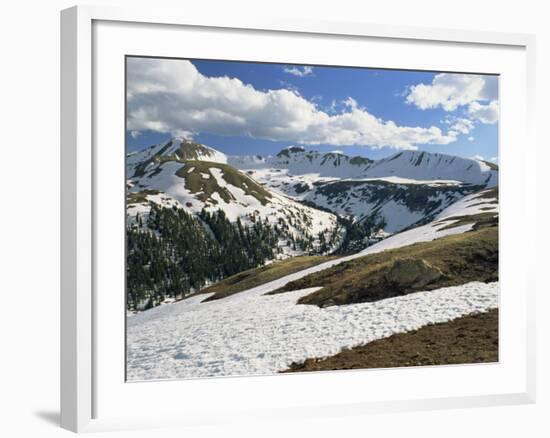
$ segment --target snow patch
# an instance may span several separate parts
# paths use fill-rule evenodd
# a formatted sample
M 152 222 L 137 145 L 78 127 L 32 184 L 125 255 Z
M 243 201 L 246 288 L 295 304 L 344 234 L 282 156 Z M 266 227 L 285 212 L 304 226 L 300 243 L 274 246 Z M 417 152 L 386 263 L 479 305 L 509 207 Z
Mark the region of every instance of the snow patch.
M 168 306 L 163 306 L 128 318 L 128 380 L 134 380 L 273 374 L 285 369 L 293 362 L 301 362 L 308 358 L 334 355 L 344 348 L 350 348 L 430 324 L 444 322 L 469 314 L 483 312 L 498 307 L 498 283 L 489 284 L 474 282 L 460 286 L 416 293 L 374 302 L 331 307 L 323 309 L 310 305 L 296 305 L 298 299 L 319 289 L 313 288 L 270 296 L 237 294 L 222 300 L 200 303 L 207 295 L 196 296 Z

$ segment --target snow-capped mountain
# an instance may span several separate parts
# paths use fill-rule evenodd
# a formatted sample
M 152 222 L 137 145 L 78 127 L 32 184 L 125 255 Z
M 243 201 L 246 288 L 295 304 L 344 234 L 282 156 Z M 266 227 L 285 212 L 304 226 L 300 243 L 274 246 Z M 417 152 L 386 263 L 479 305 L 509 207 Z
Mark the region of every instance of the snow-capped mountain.
M 138 213 L 147 214 L 150 201 L 163 206 L 182 208 L 194 214 L 203 211 L 223 210 L 230 222 L 241 218 L 248 224 L 259 218 L 271 224 L 279 224 L 285 230 L 285 239 L 291 236 L 316 240 L 320 233 L 331 234 L 333 243 L 338 232 L 337 216 L 354 221 L 368 221 L 370 226 L 390 234 L 428 221 L 450 205 L 465 196 L 485 188 L 495 187 L 498 182 L 498 167 L 491 163 L 441 154 L 415 151 L 402 151 L 384 159 L 374 160 L 358 156 L 350 157 L 341 153 L 321 153 L 294 146 L 284 149 L 274 156 L 228 156 L 210 147 L 182 138 L 175 138 L 169 141 L 129 155 L 127 159 L 129 222 Z
M 144 218 L 148 216 L 152 203 L 164 207 L 182 209 L 195 215 L 205 212 L 223 211 L 226 218 L 233 223 L 239 220 L 246 226 L 260 221 L 276 228 L 280 238 L 280 246 L 284 255 L 295 255 L 320 246 L 320 240 L 333 246 L 337 245 L 340 232 L 336 216 L 328 212 L 318 210 L 262 186 L 246 173 L 228 164 L 224 154 L 206 146 L 182 139 L 172 139 L 166 143 L 154 146 L 146 150 L 129 155 L 127 161 L 127 213 L 129 225 L 135 224 L 138 217 Z M 296 240 L 301 241 L 298 245 L 291 243 Z
M 482 186 L 443 185 L 393 183 L 382 180 L 343 180 L 324 183 L 314 186 L 302 199 L 310 204 L 333 212 L 341 216 L 350 217 L 358 221 L 369 220 L 377 224 L 386 232 L 395 233 L 416 224 L 423 223 L 432 218 L 446 207 L 450 205 L 464 196 L 479 190 Z
M 349 157 L 340 153 L 328 153 L 324 154 L 313 151 L 306 151 L 303 147 L 291 146 L 280 151 L 277 155 L 265 157 L 259 156 L 232 156 L 228 157 L 229 163 L 241 169 L 283 169 L 287 170 L 289 174 L 295 175 L 314 174 L 320 177 L 342 178 L 359 177 L 363 177 L 366 168 L 374 162 L 370 159 L 358 156 L 354 157 Z
M 220 152 L 207 146 L 203 145 L 181 137 L 176 137 L 167 142 L 154 145 L 144 150 L 128 154 L 126 158 L 126 170 L 128 178 L 140 177 L 149 172 L 164 161 L 180 161 L 193 160 L 214 162 L 221 163 L 227 163 L 227 156 Z
M 436 153 L 409 151 L 401 152 L 380 160 L 372 160 L 361 157 L 349 157 L 340 153 L 330 153 L 308 152 L 299 147 L 290 147 L 273 156 L 266 157 L 256 156 L 228 157 L 228 162 L 245 171 L 263 185 L 275 191 L 323 210 L 357 221 L 367 220 L 380 226 L 385 232 L 394 233 L 416 224 L 425 222 L 462 197 L 498 183 L 498 166 L 480 160 L 468 159 Z
M 275 156 L 262 157 L 258 156 L 250 156 L 228 157 L 228 162 L 238 168 L 246 170 L 271 169 L 285 169 L 289 175 L 313 175 L 320 177 L 355 179 L 383 178 L 391 182 L 396 182 L 398 178 L 405 180 L 442 182 L 458 182 L 463 184 L 478 185 L 493 187 L 498 184 L 498 166 L 481 160 L 464 158 L 438 153 L 430 153 L 422 151 L 403 151 L 386 158 L 378 160 L 371 160 L 361 156 L 350 157 L 344 154 L 332 152 L 324 154 L 313 151 L 307 151 L 301 147 L 292 146 L 281 151 Z
M 404 151 L 387 158 L 377 161 L 366 170 L 366 177 L 382 177 L 395 176 L 405 178 L 425 180 L 456 180 L 465 184 L 480 185 L 493 188 L 498 182 L 498 166 L 476 159 L 463 158 L 437 153 L 432 153 L 416 151 Z

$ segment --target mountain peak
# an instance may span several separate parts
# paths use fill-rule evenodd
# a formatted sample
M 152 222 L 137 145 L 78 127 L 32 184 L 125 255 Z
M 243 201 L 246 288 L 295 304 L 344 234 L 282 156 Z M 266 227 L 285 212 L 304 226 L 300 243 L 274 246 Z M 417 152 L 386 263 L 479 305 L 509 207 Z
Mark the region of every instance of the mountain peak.
M 285 156 L 286 157 L 290 157 L 291 154 L 301 153 L 305 152 L 305 148 L 301 146 L 288 146 L 280 151 L 277 155 L 277 157 L 281 157 Z

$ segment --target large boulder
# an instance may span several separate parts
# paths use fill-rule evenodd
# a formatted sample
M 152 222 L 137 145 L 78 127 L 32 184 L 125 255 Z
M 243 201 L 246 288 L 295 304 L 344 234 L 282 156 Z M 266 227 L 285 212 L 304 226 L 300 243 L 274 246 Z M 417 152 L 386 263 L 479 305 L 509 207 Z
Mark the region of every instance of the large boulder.
M 394 262 L 391 268 L 385 275 L 386 280 L 391 284 L 399 289 L 410 288 L 419 289 L 441 278 L 443 274 L 440 269 L 432 265 L 423 259 L 402 259 Z

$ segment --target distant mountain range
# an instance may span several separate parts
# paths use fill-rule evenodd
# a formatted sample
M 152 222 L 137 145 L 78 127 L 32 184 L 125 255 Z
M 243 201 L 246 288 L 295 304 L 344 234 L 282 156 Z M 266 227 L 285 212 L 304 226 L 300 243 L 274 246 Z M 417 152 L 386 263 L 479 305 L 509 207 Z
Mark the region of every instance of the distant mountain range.
M 320 209 L 359 221 L 368 220 L 378 223 L 385 232 L 394 233 L 416 224 L 423 223 L 432 218 L 446 207 L 466 195 L 482 189 L 496 186 L 498 182 L 498 166 L 483 161 L 417 151 L 404 151 L 380 160 L 372 160 L 362 157 L 351 157 L 338 153 L 328 153 L 308 152 L 298 147 L 289 147 L 273 157 L 229 157 L 229 162 L 240 169 L 244 170 L 262 184 L 291 198 L 305 202 Z
M 222 209 L 231 222 L 239 218 L 247 222 L 258 216 L 272 223 L 287 223 L 291 233 L 314 236 L 321 232 L 333 232 L 337 226 L 336 216 L 354 221 L 369 221 L 387 233 L 394 233 L 429 220 L 454 202 L 467 195 L 498 184 L 498 166 L 484 161 L 428 152 L 404 151 L 380 160 L 349 156 L 338 153 L 321 153 L 294 146 L 284 149 L 274 156 L 228 156 L 210 147 L 181 138 L 175 138 L 167 142 L 127 156 L 127 166 L 129 205 L 129 221 L 138 212 L 146 213 L 149 201 L 164 206 L 182 208 L 195 214 L 204 209 L 210 211 Z

